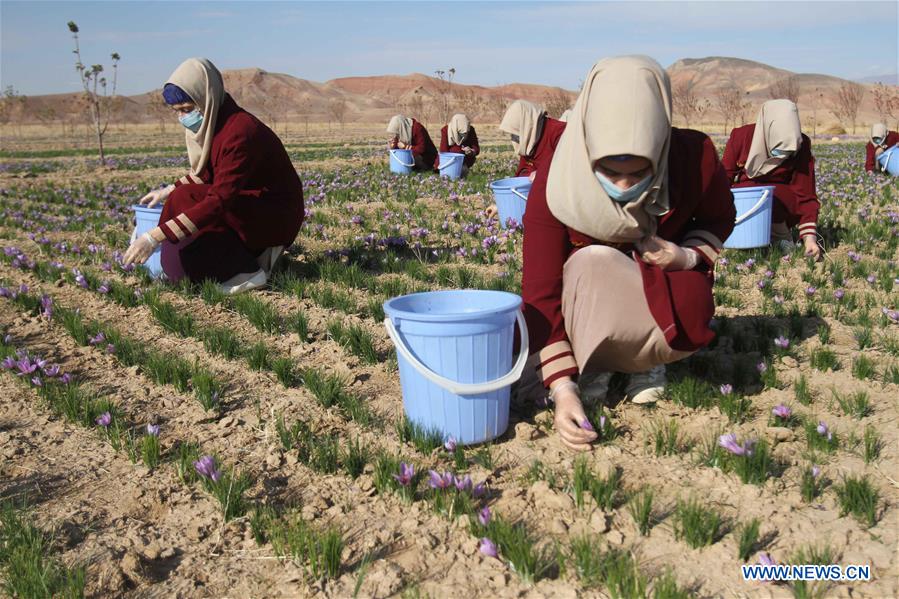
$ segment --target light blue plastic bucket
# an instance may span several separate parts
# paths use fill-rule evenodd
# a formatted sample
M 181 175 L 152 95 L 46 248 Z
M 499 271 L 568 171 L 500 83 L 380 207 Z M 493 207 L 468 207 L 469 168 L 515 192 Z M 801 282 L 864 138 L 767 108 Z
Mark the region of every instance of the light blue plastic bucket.
M 410 174 L 415 164 L 414 161 L 412 151 L 407 149 L 393 149 L 389 150 L 390 157 L 389 159 L 390 171 L 399 174 Z
M 151 208 L 139 205 L 132 205 L 135 215 L 136 225 L 132 237 L 132 241 L 144 233 L 149 231 L 158 226 L 160 217 L 162 211 L 162 207 L 155 207 Z M 148 259 L 145 265 L 153 277 L 159 277 L 162 273 L 162 268 L 160 260 L 161 252 L 159 245 Z
M 894 176 L 899 176 L 899 146 L 893 146 L 882 153 L 878 158 L 883 170 Z
M 509 219 L 513 219 L 516 223 L 522 224 L 528 194 L 531 187 L 531 183 L 529 177 L 515 177 L 498 180 L 490 183 L 490 188 L 494 195 L 501 227 L 508 228 Z
M 384 303 L 385 326 L 397 352 L 405 415 L 411 420 L 426 429 L 435 429 L 465 445 L 489 441 L 503 434 L 508 427 L 510 386 L 520 378 L 529 352 L 527 328 L 520 309 L 522 301 L 518 295 L 499 291 L 475 290 L 451 290 L 418 293 L 392 298 Z M 521 331 L 521 349 L 513 366 L 513 340 L 516 321 Z
M 744 249 L 769 246 L 770 242 L 770 235 L 772 218 L 774 186 L 732 188 L 736 212 L 735 226 L 731 234 L 724 243 L 724 248 L 737 249 Z
M 462 174 L 465 155 L 463 153 L 447 152 L 439 152 L 439 159 L 438 168 L 441 177 L 446 177 L 453 180 L 461 178 Z

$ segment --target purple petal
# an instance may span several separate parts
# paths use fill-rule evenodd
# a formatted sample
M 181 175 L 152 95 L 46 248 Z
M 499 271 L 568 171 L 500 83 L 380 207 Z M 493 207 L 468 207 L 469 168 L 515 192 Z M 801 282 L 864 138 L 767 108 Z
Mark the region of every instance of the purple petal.
M 496 545 L 489 539 L 485 537 L 480 540 L 479 549 L 480 553 L 489 557 L 496 558 L 498 557 L 498 551 Z

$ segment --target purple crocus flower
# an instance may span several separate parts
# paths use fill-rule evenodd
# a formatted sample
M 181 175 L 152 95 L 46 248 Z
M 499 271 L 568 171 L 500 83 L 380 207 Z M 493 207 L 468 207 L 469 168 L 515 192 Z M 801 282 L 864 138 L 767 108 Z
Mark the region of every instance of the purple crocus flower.
M 730 384 L 722 384 L 719 388 L 720 393 L 725 396 L 729 395 L 733 393 L 733 386 Z
M 110 290 L 109 284 L 108 282 L 104 282 L 98 287 L 97 291 L 102 294 L 108 294 Z
M 473 487 L 472 492 L 472 496 L 475 498 L 480 498 L 486 494 L 486 486 L 485 482 L 480 482 Z
M 821 472 L 820 468 L 816 465 L 813 465 L 811 469 L 811 473 L 813 477 L 814 478 L 818 478 Z
M 485 537 L 480 540 L 479 547 L 479 551 L 484 555 L 494 558 L 498 558 L 498 550 L 494 542 L 489 539 Z
M 789 347 L 790 343 L 788 339 L 781 335 L 774 339 L 775 346 L 781 349 L 786 349 Z
M 25 357 L 16 362 L 16 365 L 19 371 L 17 374 L 20 376 L 30 375 L 36 371 L 39 365 L 30 361 L 28 357 Z
M 488 506 L 484 506 L 478 513 L 478 519 L 479 523 L 483 526 L 487 526 L 490 521 L 491 517 L 491 511 Z
M 43 368 L 43 371 L 46 376 L 53 378 L 60 374 L 61 369 L 59 365 L 54 365 L 47 367 Z
M 777 417 L 781 419 L 786 420 L 791 417 L 792 413 L 791 409 L 787 406 L 783 404 L 779 404 L 772 409 L 772 414 Z
M 808 286 L 805 291 L 806 295 L 810 297 L 815 295 L 816 291 L 817 291 L 816 287 L 812 286 Z
M 456 476 L 453 477 L 453 482 L 458 492 L 470 492 L 472 489 L 472 481 L 470 476 L 466 474 L 464 477 L 460 478 Z
M 745 451 L 744 447 L 737 443 L 735 434 L 732 433 L 719 436 L 719 445 L 726 450 L 735 455 L 744 455 Z
M 445 489 L 453 485 L 453 475 L 449 472 L 444 472 L 442 475 L 434 470 L 429 470 L 429 486 L 433 489 Z
M 591 432 L 595 431 L 591 423 L 586 419 L 585 419 L 580 423 L 580 427 L 584 430 L 586 430 Z
M 600 431 L 604 431 L 607 419 L 605 415 L 601 415 L 599 419 L 599 427 Z
M 202 476 L 210 479 L 214 482 L 217 482 L 221 477 L 221 471 L 217 469 L 215 458 L 211 456 L 207 455 L 194 462 L 195 470 Z
M 13 369 L 17 366 L 17 361 L 11 356 L 7 356 L 0 364 L 6 369 Z
M 86 289 L 89 287 L 88 283 L 84 276 L 80 274 L 78 274 L 75 278 L 75 282 L 78 286 L 83 288 Z
M 835 299 L 838 301 L 842 300 L 845 294 L 844 290 L 841 288 L 839 288 L 835 290 L 833 294 Z
M 761 290 L 765 288 L 767 284 L 766 280 L 763 279 L 758 281 L 756 285 L 759 290 Z
M 65 373 L 60 377 L 60 381 L 64 384 L 69 384 L 72 380 L 72 375 L 69 373 Z
M 106 411 L 96 418 L 95 422 L 100 426 L 107 428 L 111 424 L 112 418 L 110 412 Z
M 160 426 L 156 424 L 151 424 L 147 424 L 146 430 L 148 435 L 154 436 L 158 438 L 160 430 Z
M 757 364 L 757 371 L 761 374 L 767 373 L 768 367 L 766 363 L 762 361 Z
M 816 431 L 821 435 L 826 435 L 829 431 L 828 426 L 823 421 L 819 421 L 818 426 L 817 424 Z
M 53 303 L 52 298 L 44 293 L 41 298 L 41 304 L 42 308 L 41 312 L 41 316 L 49 320 L 52 319 L 53 309 L 52 310 Z
M 874 284 L 876 281 L 876 276 L 873 274 L 869 274 L 866 279 L 869 284 Z
M 31 382 L 34 386 L 38 387 L 42 387 L 42 380 L 37 376 L 31 378 Z
M 414 475 L 414 465 L 401 462 L 399 466 L 399 474 L 393 475 L 394 479 L 402 486 L 409 486 Z
M 105 334 L 101 331 L 96 336 L 89 338 L 89 345 L 97 345 L 106 341 Z
M 451 453 L 455 452 L 457 444 L 455 437 L 450 436 L 444 444 L 444 448 Z

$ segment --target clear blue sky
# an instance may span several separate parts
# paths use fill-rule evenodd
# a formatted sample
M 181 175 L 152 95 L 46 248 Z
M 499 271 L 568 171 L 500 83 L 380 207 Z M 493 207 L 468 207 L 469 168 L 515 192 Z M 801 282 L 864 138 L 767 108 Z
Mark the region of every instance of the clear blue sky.
M 666 66 L 679 58 L 721 55 L 755 60 L 797 72 L 816 72 L 851 78 L 896 73 L 899 54 L 897 2 L 547 2 L 326 2 L 125 2 L 54 2 L 1 0 L 0 11 L 0 83 L 27 95 L 74 91 L 79 87 L 72 63 L 72 41 L 65 24 L 72 19 L 80 26 L 83 60 L 108 64 L 111 51 L 120 52 L 120 91 L 129 95 L 159 87 L 184 57 L 207 56 L 221 69 L 256 67 L 318 81 L 353 75 L 430 73 L 439 68 L 456 67 L 458 82 L 491 85 L 515 82 L 543 83 L 575 89 L 596 58 L 627 53 L 648 53 Z

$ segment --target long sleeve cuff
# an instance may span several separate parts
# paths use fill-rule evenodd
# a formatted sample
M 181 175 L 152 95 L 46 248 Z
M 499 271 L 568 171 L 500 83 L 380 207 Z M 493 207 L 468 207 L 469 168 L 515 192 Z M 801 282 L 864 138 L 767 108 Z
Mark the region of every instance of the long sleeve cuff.
M 196 233 L 198 229 L 194 223 L 188 218 L 186 214 L 182 213 L 173 218 L 159 225 L 159 227 L 170 242 L 176 243 Z
M 804 223 L 800 223 L 798 227 L 800 239 L 801 239 L 807 236 L 811 236 L 817 239 L 817 231 L 815 222 L 808 222 Z
M 190 184 L 203 184 L 204 182 L 201 178 L 189 173 L 175 181 L 174 185 L 177 187 L 181 185 Z
M 685 248 L 690 248 L 698 252 L 703 259 L 711 266 L 714 265 L 723 246 L 722 241 L 715 235 L 708 231 L 697 229 L 688 232 L 685 236 L 681 246 Z
M 539 363 L 536 369 L 539 377 L 542 380 L 545 387 L 549 388 L 550 384 L 559 378 L 565 376 L 574 376 L 578 374 L 578 367 L 572 350 L 569 341 L 562 340 L 551 344 L 542 349 L 539 353 Z

